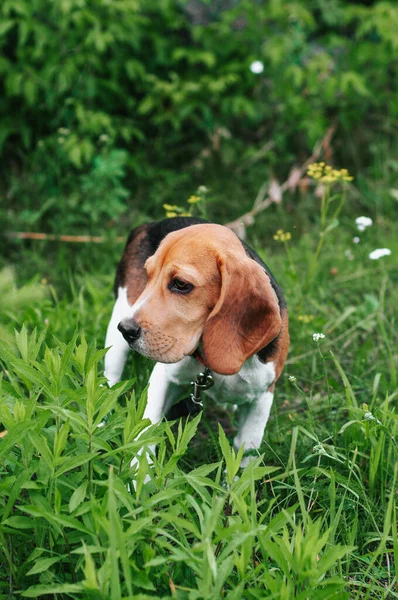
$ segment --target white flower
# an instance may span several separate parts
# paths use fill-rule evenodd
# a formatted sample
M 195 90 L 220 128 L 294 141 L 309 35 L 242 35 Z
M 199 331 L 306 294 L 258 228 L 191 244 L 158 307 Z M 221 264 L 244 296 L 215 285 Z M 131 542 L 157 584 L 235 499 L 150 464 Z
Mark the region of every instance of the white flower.
M 99 141 L 103 143 L 105 143 L 109 140 L 109 136 L 107 134 L 103 134 L 99 136 Z
M 291 375 L 288 377 L 288 378 L 291 383 L 296 382 L 296 377 Z
M 318 342 L 320 339 L 324 339 L 325 337 L 326 336 L 322 333 L 314 333 L 313 336 L 313 340 L 314 342 Z
M 250 71 L 251 69 L 252 73 L 259 74 L 263 72 L 264 68 L 264 64 L 260 61 L 253 61 L 250 66 Z
M 387 248 L 381 248 L 373 251 L 369 254 L 369 258 L 372 260 L 377 260 L 382 257 L 386 256 L 391 255 L 391 250 Z
M 352 261 L 353 259 L 354 261 L 354 256 L 350 250 L 348 248 L 344 253 L 348 260 Z
M 357 226 L 358 231 L 364 231 L 367 227 L 371 226 L 373 222 L 371 218 L 363 216 L 359 216 L 355 221 Z
M 358 244 L 360 242 L 360 238 L 356 236 L 356 237 L 353 238 L 353 243 Z

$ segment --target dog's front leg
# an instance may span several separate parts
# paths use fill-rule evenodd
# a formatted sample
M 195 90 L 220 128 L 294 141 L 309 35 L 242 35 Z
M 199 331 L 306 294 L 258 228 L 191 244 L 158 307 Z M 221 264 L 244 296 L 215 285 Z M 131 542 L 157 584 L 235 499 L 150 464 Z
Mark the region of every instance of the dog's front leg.
M 129 349 L 128 344 L 118 329 L 119 322 L 131 312 L 131 306 L 128 302 L 126 288 L 119 288 L 118 294 L 107 330 L 105 346 L 110 348 L 105 356 L 105 363 L 104 374 L 110 387 L 120 381 Z
M 171 380 L 170 374 L 174 369 L 175 365 L 171 365 L 160 363 L 156 363 L 149 380 L 148 395 L 147 404 L 143 415 L 143 419 L 149 419 L 153 425 L 161 421 L 171 406 L 181 393 L 181 388 Z M 149 464 L 153 463 L 150 453 L 155 454 L 156 444 L 150 444 L 147 448 L 147 459 Z M 139 456 L 142 454 L 143 448 L 133 459 L 130 464 L 131 467 L 137 467 L 139 460 Z M 145 481 L 149 480 L 148 475 Z
M 259 396 L 257 400 L 249 404 L 243 405 L 240 411 L 239 418 L 238 432 L 234 440 L 234 447 L 237 452 L 243 444 L 245 452 L 253 450 L 258 450 L 261 444 L 273 401 L 274 393 L 274 387 L 272 384 L 267 391 Z M 253 457 L 249 455 L 242 457 L 241 466 L 242 468 L 248 465 L 248 464 Z

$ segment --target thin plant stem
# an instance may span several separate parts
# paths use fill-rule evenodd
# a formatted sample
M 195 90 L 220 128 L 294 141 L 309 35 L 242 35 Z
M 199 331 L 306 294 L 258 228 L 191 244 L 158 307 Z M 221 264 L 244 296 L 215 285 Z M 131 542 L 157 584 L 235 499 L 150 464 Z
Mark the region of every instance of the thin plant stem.
M 303 286 L 304 291 L 307 289 L 315 273 L 317 267 L 320 254 L 324 245 L 325 239 L 330 227 L 339 215 L 346 199 L 346 186 L 343 181 L 343 189 L 340 201 L 336 210 L 330 219 L 328 219 L 329 210 L 332 199 L 330 194 L 331 188 L 331 184 L 327 185 L 325 192 L 322 196 L 321 201 L 321 230 L 318 244 L 310 264 L 309 270 Z
M 288 241 L 283 241 L 288 258 L 291 270 L 297 278 L 297 271 L 294 262 L 289 246 Z

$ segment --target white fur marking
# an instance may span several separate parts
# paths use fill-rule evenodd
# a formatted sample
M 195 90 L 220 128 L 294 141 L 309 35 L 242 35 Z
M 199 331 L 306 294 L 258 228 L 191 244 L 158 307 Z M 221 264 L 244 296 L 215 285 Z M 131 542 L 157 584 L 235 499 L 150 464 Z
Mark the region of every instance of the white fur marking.
M 128 301 L 126 288 L 119 287 L 117 297 L 107 331 L 105 343 L 105 347 L 110 347 L 105 357 L 105 365 L 104 374 L 108 381 L 109 387 L 120 381 L 129 348 L 127 343 L 120 332 L 117 328 L 120 321 L 131 313 L 131 306 Z
M 244 363 L 240 371 L 234 375 L 224 375 L 214 374 L 215 385 L 205 393 L 218 403 L 232 403 L 238 406 L 256 402 L 259 397 L 268 389 L 275 379 L 275 367 L 273 361 L 265 364 L 260 361 L 257 356 L 253 356 Z
M 246 451 L 255 449 L 256 450 L 260 447 L 263 437 L 266 425 L 269 417 L 274 395 L 272 392 L 267 391 L 261 395 L 255 403 L 248 405 L 246 410 L 241 412 L 239 426 L 239 430 L 234 440 L 234 446 L 237 451 L 243 445 Z M 242 458 L 241 467 L 245 467 L 253 457 L 247 456 Z
M 138 301 L 136 301 L 132 307 L 131 311 L 129 315 L 128 314 L 129 318 L 134 318 L 137 313 L 145 304 L 150 297 L 151 295 L 150 293 L 142 298 Z

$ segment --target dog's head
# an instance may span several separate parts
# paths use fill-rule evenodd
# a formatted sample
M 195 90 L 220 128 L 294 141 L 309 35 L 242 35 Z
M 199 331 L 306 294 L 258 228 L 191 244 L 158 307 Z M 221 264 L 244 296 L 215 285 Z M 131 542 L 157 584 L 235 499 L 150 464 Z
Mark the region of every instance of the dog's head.
M 159 362 L 174 363 L 193 353 L 201 340 L 205 363 L 212 371 L 227 375 L 237 373 L 241 368 L 245 360 L 272 341 L 278 334 L 281 328 L 281 317 L 277 298 L 268 276 L 259 264 L 247 256 L 239 239 L 227 228 L 213 224 L 201 224 L 191 226 L 171 233 L 166 236 L 153 256 L 146 261 L 145 268 L 148 280 L 146 287 L 132 308 L 132 316 L 123 319 L 119 325 L 120 330 L 133 349 Z

